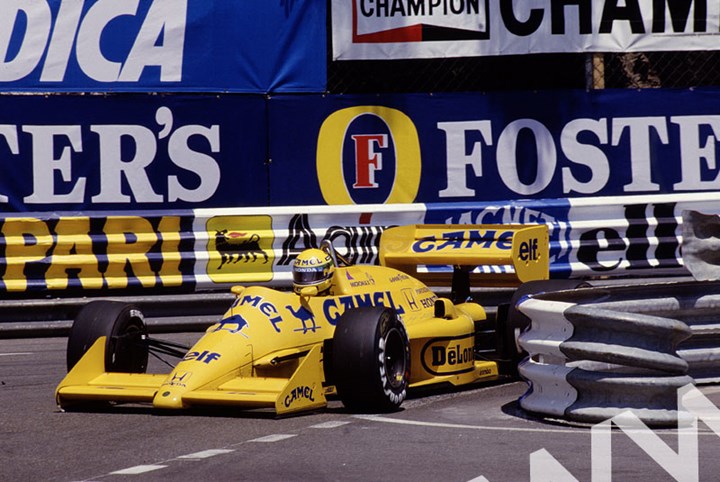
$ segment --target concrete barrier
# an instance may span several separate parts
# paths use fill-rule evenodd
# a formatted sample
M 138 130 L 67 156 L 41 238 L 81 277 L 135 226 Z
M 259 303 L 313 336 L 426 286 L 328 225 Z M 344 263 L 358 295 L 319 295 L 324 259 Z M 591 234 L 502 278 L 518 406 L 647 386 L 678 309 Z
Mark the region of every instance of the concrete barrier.
M 549 293 L 523 298 L 517 308 L 531 320 L 531 327 L 519 337 L 519 345 L 530 354 L 520 365 L 519 372 L 531 385 L 519 404 L 528 411 L 579 422 L 597 423 L 626 410 L 631 410 L 649 425 L 665 425 L 677 420 L 677 389 L 689 383 L 702 383 L 720 380 L 720 324 L 716 321 L 720 315 L 720 282 L 687 281 L 644 285 L 610 286 Z

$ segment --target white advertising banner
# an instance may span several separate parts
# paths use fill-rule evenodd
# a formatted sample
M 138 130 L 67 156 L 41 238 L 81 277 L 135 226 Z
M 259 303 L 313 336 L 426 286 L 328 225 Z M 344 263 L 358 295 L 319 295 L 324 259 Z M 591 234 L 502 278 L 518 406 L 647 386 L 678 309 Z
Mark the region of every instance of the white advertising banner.
M 720 50 L 720 0 L 331 0 L 333 59 L 340 60 L 430 58 L 511 55 L 551 53 Z

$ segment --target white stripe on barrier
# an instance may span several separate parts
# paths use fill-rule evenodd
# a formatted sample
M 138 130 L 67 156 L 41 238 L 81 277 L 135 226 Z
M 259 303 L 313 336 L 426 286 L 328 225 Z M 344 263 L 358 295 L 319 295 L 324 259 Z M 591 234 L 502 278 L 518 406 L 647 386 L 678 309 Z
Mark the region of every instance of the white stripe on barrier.
M 531 388 L 520 400 L 520 404 L 523 409 L 534 412 L 564 417 L 565 410 L 575 402 L 578 396 L 577 392 L 567 381 L 567 376 L 574 369 L 560 365 L 550 365 L 537 362 L 528 357 L 518 367 L 521 376 L 532 381 Z
M 529 298 L 519 304 L 518 309 L 532 320 L 531 335 L 527 332 L 521 334 L 518 340 L 521 347 L 529 353 L 535 353 L 547 357 L 543 362 L 565 363 L 566 357 L 560 350 L 560 344 L 571 337 L 573 333 L 573 327 L 564 316 L 564 311 L 574 305 L 573 303 L 544 301 L 540 302 L 531 298 Z

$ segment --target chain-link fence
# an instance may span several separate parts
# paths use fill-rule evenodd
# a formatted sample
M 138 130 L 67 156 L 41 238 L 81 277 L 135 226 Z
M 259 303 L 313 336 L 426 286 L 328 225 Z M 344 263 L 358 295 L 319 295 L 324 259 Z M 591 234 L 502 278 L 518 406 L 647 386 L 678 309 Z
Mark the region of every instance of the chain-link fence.
M 593 75 L 595 88 L 681 88 L 720 85 L 720 52 L 714 51 L 703 51 L 699 52 L 661 52 L 610 54 L 600 54 L 593 56 L 594 64 Z
M 681 88 L 720 85 L 720 52 L 712 51 L 695 52 L 670 52 L 583 54 L 544 54 L 513 56 L 408 60 L 360 61 L 330 61 L 328 71 L 328 91 L 335 94 L 348 93 L 393 93 L 528 90 L 579 88 L 593 89 L 614 88 Z

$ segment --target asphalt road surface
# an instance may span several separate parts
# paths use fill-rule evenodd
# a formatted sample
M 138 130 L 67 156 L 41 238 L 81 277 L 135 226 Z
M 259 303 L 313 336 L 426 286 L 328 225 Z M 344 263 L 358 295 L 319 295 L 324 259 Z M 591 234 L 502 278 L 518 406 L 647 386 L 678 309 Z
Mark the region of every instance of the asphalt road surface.
M 347 412 L 337 400 L 324 411 L 276 420 L 270 413 L 212 409 L 168 415 L 140 406 L 118 406 L 103 412 L 81 413 L 61 412 L 54 403 L 54 389 L 65 373 L 66 338 L 0 340 L 0 481 L 56 480 L 60 481 L 99 480 L 115 481 L 160 480 L 186 481 L 215 480 L 290 481 L 294 480 L 407 481 L 586 481 L 615 480 L 619 481 L 720 480 L 720 437 L 703 421 L 680 443 L 677 428 L 630 434 L 617 429 L 612 432 L 610 445 L 599 443 L 606 439 L 594 438 L 590 427 L 532 418 L 518 408 L 517 399 L 525 391 L 525 383 L 513 382 L 411 398 L 404 403 L 402 411 L 393 414 L 362 416 Z M 716 406 L 720 406 L 720 387 L 709 386 L 701 390 Z M 167 335 L 175 341 L 190 342 L 197 334 Z M 644 443 L 651 455 L 632 439 L 650 436 Z M 155 360 L 152 370 L 163 370 Z M 720 435 L 720 418 L 714 426 Z

